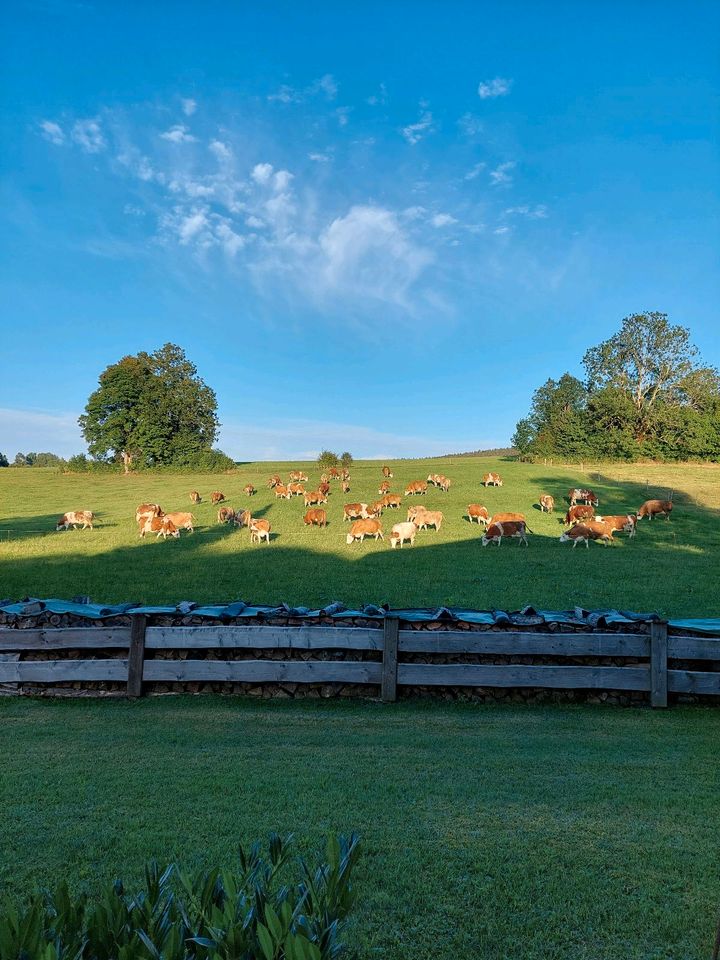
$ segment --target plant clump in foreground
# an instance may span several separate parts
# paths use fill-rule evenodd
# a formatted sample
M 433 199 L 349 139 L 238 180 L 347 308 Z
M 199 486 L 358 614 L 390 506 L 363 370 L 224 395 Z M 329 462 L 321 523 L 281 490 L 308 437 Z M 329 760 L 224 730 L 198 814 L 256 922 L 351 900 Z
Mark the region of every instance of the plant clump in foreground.
M 232 960 L 332 960 L 342 954 L 340 931 L 352 905 L 351 873 L 358 854 L 358 837 L 328 839 L 325 861 L 313 869 L 300 857 L 292 858 L 292 837 L 270 836 L 268 858 L 262 857 L 258 843 L 247 853 L 241 847 L 236 870 L 204 869 L 191 876 L 172 865 L 162 871 L 154 861 L 145 868 L 145 888 L 133 895 L 127 894 L 121 882 L 117 880 L 94 900 L 83 894 L 72 896 L 64 880 L 54 893 L 39 893 L 19 907 L 8 901 L 0 910 L 0 960 L 147 960 Z M 291 858 L 297 861 L 301 878 L 293 884 L 281 883 L 281 873 Z

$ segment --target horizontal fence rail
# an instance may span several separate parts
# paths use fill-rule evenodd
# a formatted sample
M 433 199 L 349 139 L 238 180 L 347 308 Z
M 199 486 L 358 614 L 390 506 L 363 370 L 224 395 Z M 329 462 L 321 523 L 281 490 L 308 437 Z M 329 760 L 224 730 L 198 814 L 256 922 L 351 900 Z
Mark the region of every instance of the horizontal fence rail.
M 649 693 L 652 706 L 666 706 L 668 693 L 720 696 L 720 637 L 673 635 L 662 621 L 650 624 L 650 633 L 581 632 L 577 633 L 551 633 L 526 630 L 488 631 L 401 628 L 401 622 L 392 616 L 371 627 L 310 625 L 288 626 L 246 625 L 148 626 L 145 616 L 135 615 L 128 627 L 0 628 L 0 683 L 20 685 L 77 682 L 117 682 L 126 684 L 128 696 L 141 696 L 145 683 L 226 682 L 233 683 L 354 684 L 379 686 L 383 700 L 395 701 L 398 687 L 528 688 L 630 691 Z M 571 661 L 592 658 L 616 661 L 611 663 L 456 662 L 461 657 L 552 657 Z M 205 651 L 268 651 L 268 659 L 196 659 L 186 654 Z M 100 653 L 111 650 L 120 656 L 108 657 L 33 659 L 32 654 L 71 651 Z M 351 659 L 303 658 L 307 652 L 348 653 Z M 705 662 L 709 669 L 681 669 L 677 661 Z M 407 656 L 452 657 L 452 662 L 406 660 Z M 298 659 L 272 659 L 273 651 L 297 651 Z M 368 659 L 356 659 L 359 654 L 376 655 Z M 166 656 L 176 650 L 177 658 Z

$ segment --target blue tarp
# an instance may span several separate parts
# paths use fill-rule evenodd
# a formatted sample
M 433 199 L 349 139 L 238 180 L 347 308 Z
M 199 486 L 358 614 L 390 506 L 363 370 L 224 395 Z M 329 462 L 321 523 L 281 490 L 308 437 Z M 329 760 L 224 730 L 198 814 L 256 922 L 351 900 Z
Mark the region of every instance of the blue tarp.
M 448 621 L 490 625 L 538 625 L 556 623 L 597 628 L 634 622 L 653 622 L 661 619 L 657 614 L 622 611 L 613 609 L 592 611 L 579 608 L 563 611 L 538 609 L 528 606 L 515 612 L 497 610 L 481 611 L 463 608 L 428 608 L 394 609 L 370 604 L 358 609 L 349 609 L 337 601 L 319 610 L 302 607 L 252 605 L 243 601 L 214 605 L 198 605 L 190 601 L 182 601 L 176 605 L 147 606 L 131 603 L 104 605 L 91 603 L 87 597 L 72 600 L 28 598 L 18 602 L 10 600 L 0 601 L 0 612 L 20 616 L 33 616 L 43 612 L 58 614 L 66 613 L 97 620 L 124 614 L 169 615 L 189 615 L 225 621 L 236 618 L 263 619 L 286 616 L 297 618 L 331 617 L 337 619 L 364 617 L 378 620 L 391 616 L 413 622 Z M 669 626 L 691 632 L 720 635 L 720 618 L 668 619 Z

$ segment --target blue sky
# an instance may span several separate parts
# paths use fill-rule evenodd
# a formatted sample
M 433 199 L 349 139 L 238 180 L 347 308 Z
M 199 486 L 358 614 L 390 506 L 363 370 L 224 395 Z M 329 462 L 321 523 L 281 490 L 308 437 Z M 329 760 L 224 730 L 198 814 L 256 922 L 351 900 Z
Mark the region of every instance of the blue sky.
M 307 457 L 323 446 L 350 450 L 357 456 L 427 455 L 506 444 L 536 385 L 568 369 L 579 374 L 583 350 L 614 332 L 625 314 L 653 308 L 690 327 L 705 360 L 718 365 L 718 104 L 720 7 L 709 3 L 483 3 L 243 4 L 46 2 L 7 4 L 3 17 L 0 183 L 2 205 L 0 451 L 47 449 L 69 454 L 84 448 L 75 422 L 103 367 L 121 357 L 171 340 L 182 345 L 219 397 L 222 448 L 239 459 Z

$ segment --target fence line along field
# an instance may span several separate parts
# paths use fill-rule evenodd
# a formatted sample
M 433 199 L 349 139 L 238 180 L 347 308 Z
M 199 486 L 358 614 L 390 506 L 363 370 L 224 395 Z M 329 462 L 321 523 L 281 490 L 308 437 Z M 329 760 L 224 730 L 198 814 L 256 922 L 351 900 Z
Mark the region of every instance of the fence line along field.
M 310 499 L 290 486 L 299 483 L 307 494 L 319 491 L 322 470 L 314 463 L 249 463 L 228 474 L 65 474 L 38 468 L 0 470 L 0 591 L 5 597 L 89 595 L 95 601 L 165 603 L 188 599 L 203 602 L 237 599 L 319 606 L 338 599 L 349 605 L 386 602 L 397 607 L 445 605 L 485 608 L 517 608 L 527 603 L 546 609 L 571 607 L 632 609 L 678 616 L 720 616 L 720 597 L 715 589 L 720 545 L 720 469 L 716 464 L 556 466 L 497 459 L 465 457 L 441 459 L 386 461 L 393 478 L 384 478 L 380 461 L 355 462 L 343 493 L 341 478 L 330 479 L 328 498 Z M 619 524 L 610 544 L 560 542 L 572 488 L 591 489 L 598 501 L 594 515 L 617 518 L 636 513 L 647 499 L 673 500 L 670 518 L 641 519 L 634 537 Z M 384 494 L 400 496 L 400 507 L 387 507 L 378 518 L 383 537 L 354 535 L 353 516 L 370 523 L 352 504 L 372 505 L 381 498 Z M 135 514 L 140 504 L 159 504 L 164 514 L 176 514 L 179 536 L 162 537 L 162 522 L 142 538 Z M 482 546 L 486 525 L 467 515 L 469 505 L 485 506 L 489 515 L 508 514 L 500 549 L 491 535 Z M 437 517 L 416 524 L 415 534 L 391 537 L 392 526 L 408 523 L 407 509 L 420 504 Z M 55 528 L 66 513 L 92 511 L 94 528 L 82 529 L 83 518 L 65 518 L 64 530 Z M 450 479 L 449 490 L 430 482 L 425 493 L 412 488 L 436 473 Z M 240 513 L 240 524 L 218 522 L 219 508 Z M 527 548 L 514 527 L 517 513 L 525 517 Z M 276 474 L 291 496 L 279 496 L 267 480 Z M 543 494 L 555 499 L 552 512 L 540 508 Z M 488 473 L 499 474 L 503 485 L 482 482 Z M 304 523 L 308 508 L 325 515 Z M 292 472 L 308 475 L 305 483 L 291 477 Z

